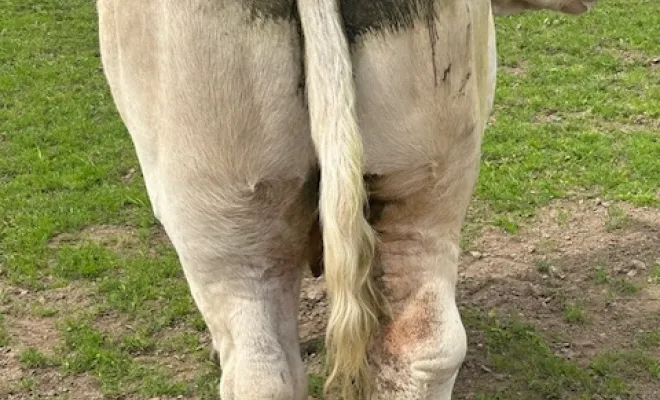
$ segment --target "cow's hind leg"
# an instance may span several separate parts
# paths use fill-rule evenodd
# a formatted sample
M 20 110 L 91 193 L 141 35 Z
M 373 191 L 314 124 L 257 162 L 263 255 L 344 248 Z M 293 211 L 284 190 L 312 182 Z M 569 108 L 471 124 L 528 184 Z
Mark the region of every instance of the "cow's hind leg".
M 311 219 L 305 213 L 312 215 L 311 205 L 315 195 L 301 179 L 288 182 L 267 183 L 236 198 L 236 202 L 225 203 L 231 210 L 220 209 L 203 204 L 199 214 L 188 213 L 178 222 L 175 234 L 181 241 L 177 248 L 194 298 L 209 327 L 223 372 L 220 392 L 223 399 L 303 399 L 306 392 L 306 380 L 299 354 L 297 316 L 301 268 L 305 261 L 306 241 L 304 226 L 310 226 Z M 188 199 L 190 205 L 200 204 L 194 199 Z
M 385 322 L 369 354 L 377 372 L 378 394 L 377 399 L 449 400 L 455 379 L 466 351 L 466 338 L 455 300 L 459 247 L 458 238 L 462 220 L 475 174 L 474 155 L 471 161 L 463 165 L 464 171 L 452 177 L 441 177 L 445 173 L 451 173 L 438 163 L 430 162 L 417 168 L 373 176 L 371 185 L 373 192 L 372 205 L 374 224 L 379 238 L 377 275 L 392 308 L 392 319 Z
M 354 57 L 361 128 L 364 135 L 371 202 L 371 219 L 379 240 L 376 271 L 392 311 L 392 320 L 385 321 L 370 350 L 370 357 L 376 373 L 377 399 L 449 400 L 456 377 L 466 352 L 466 337 L 455 299 L 460 230 L 471 196 L 478 170 L 480 139 L 493 98 L 494 58 L 493 33 L 488 0 L 471 0 L 458 2 L 436 1 L 434 10 L 420 10 L 410 18 L 414 22 L 365 33 L 356 39 Z
M 100 0 L 98 4 L 103 64 L 115 102 L 135 144 L 151 202 L 177 252 L 193 296 L 210 330 L 223 372 L 220 389 L 222 400 L 300 400 L 306 397 L 306 378 L 300 357 L 297 328 L 297 311 L 301 270 L 307 264 L 309 232 L 316 217 L 315 159 L 301 87 L 301 60 L 298 28 L 291 20 L 293 1 L 271 2 L 245 2 L 194 0 Z

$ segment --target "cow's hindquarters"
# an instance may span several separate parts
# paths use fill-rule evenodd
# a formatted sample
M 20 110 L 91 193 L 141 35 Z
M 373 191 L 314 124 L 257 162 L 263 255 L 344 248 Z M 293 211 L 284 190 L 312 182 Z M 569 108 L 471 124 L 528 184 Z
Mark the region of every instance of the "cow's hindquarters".
M 194 299 L 210 330 L 222 366 L 221 397 L 225 400 L 306 399 L 306 378 L 300 358 L 297 330 L 297 311 L 301 268 L 307 260 L 308 234 L 316 209 L 315 160 L 302 93 L 299 33 L 295 24 L 280 16 L 253 19 L 253 11 L 237 2 L 116 0 L 101 0 L 98 4 L 103 65 L 116 105 L 133 139 L 152 204 L 178 254 Z

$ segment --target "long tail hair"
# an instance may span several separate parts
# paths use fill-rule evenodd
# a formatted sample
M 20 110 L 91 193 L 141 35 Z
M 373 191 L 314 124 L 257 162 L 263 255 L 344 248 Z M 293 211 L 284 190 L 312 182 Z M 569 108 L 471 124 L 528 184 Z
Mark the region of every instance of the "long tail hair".
M 320 197 L 319 208 L 322 227 L 325 273 L 330 302 L 330 315 L 327 328 L 326 343 L 330 371 L 325 389 L 337 383 L 344 399 L 369 399 L 373 388 L 373 381 L 367 360 L 367 347 L 378 326 L 383 298 L 375 286 L 371 273 L 375 249 L 375 235 L 364 214 L 364 207 L 367 197 L 363 175 L 364 152 L 355 109 L 356 98 L 351 59 L 337 0 L 297 0 L 305 45 L 307 94 L 311 121 L 311 132 L 321 169 Z

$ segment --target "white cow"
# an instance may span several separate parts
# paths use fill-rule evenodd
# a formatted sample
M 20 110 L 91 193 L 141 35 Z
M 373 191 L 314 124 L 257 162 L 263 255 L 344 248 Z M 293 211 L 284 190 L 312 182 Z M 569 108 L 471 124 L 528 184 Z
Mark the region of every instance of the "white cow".
M 499 14 L 540 7 L 574 13 L 586 11 L 586 0 L 491 0 L 463 0 L 99 0 L 100 42 L 104 70 L 116 104 L 134 142 L 153 210 L 175 246 L 195 301 L 207 324 L 223 370 L 219 392 L 224 400 L 306 400 L 307 380 L 299 352 L 297 313 L 302 268 L 316 261 L 320 244 L 314 223 L 321 217 L 324 265 L 331 305 L 326 337 L 331 369 L 328 384 L 337 384 L 344 398 L 448 400 L 466 351 L 466 335 L 455 303 L 459 234 L 478 173 L 481 137 L 492 106 L 495 88 L 496 56 L 493 11 Z

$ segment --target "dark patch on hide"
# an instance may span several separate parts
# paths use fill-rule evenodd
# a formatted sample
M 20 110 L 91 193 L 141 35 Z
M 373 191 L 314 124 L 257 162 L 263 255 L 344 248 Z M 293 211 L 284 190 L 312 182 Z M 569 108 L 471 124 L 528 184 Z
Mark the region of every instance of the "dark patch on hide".
M 344 21 L 346 34 L 350 42 L 354 42 L 358 36 L 368 32 L 376 32 L 383 29 L 389 29 L 394 30 L 411 27 L 415 21 L 422 21 L 427 22 L 435 19 L 434 6 L 434 0 L 340 0 L 341 10 Z
M 243 4 L 249 9 L 253 18 L 281 19 L 286 20 L 297 20 L 298 18 L 297 8 L 295 0 L 243 0 Z
M 305 199 L 305 205 L 306 209 L 312 210 L 316 210 L 318 207 L 320 184 L 320 167 L 315 165 L 308 173 L 305 181 L 303 187 L 303 195 Z
M 443 74 L 443 82 L 446 82 L 448 78 L 450 72 L 451 72 L 452 65 L 450 62 L 448 66 L 444 71 Z
M 368 174 L 364 176 L 365 185 L 369 194 L 369 200 L 368 205 L 365 210 L 365 214 L 370 225 L 376 225 L 381 218 L 381 217 L 386 205 L 386 202 L 375 197 L 371 195 L 371 187 L 379 181 L 380 176 L 375 174 Z
M 464 94 L 465 96 L 465 89 L 467 84 L 471 77 L 471 72 L 468 72 L 463 80 L 459 89 L 459 95 L 463 96 Z
M 322 275 L 323 271 L 323 246 L 322 235 L 319 217 L 317 214 L 308 233 L 309 244 L 308 247 L 308 254 L 309 266 L 314 277 L 318 277 Z M 306 201 L 305 206 L 310 210 L 318 211 L 319 194 L 320 184 L 320 169 L 317 165 L 309 173 L 303 188 Z
M 411 27 L 415 21 L 422 21 L 427 23 L 435 19 L 434 4 L 435 0 L 340 0 L 340 8 L 344 22 L 347 38 L 352 44 L 358 36 L 368 32 L 376 32 L 382 29 L 398 29 Z M 249 9 L 253 18 L 260 18 L 279 19 L 299 22 L 296 0 L 243 0 L 243 4 Z
M 245 7 L 249 9 L 252 20 L 262 19 L 281 20 L 290 22 L 295 28 L 297 32 L 297 36 L 292 44 L 295 47 L 299 47 L 301 52 L 300 61 L 300 76 L 298 86 L 298 92 L 302 99 L 305 107 L 307 107 L 307 98 L 305 95 L 305 84 L 304 43 L 304 34 L 303 36 L 296 0 L 242 0 Z
M 309 238 L 308 254 L 309 266 L 313 277 L 318 278 L 324 273 L 323 252 L 323 239 L 320 224 L 320 220 L 317 218 L 314 222 L 308 234 Z
M 437 88 L 438 82 L 437 74 L 436 55 L 436 43 L 438 36 L 435 23 L 435 17 L 433 7 L 433 2 L 428 5 L 429 9 L 427 11 L 426 20 L 429 31 L 429 38 L 431 45 L 431 54 L 433 67 L 434 79 L 434 84 Z

